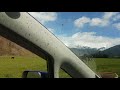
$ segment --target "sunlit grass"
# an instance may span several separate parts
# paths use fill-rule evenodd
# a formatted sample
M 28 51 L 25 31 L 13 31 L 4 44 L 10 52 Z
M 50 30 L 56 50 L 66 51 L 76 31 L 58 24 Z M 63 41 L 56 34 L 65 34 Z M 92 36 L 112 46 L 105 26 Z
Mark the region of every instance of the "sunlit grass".
M 120 58 L 96 58 L 95 60 L 97 68 L 97 70 L 95 71 L 100 72 L 112 72 L 117 73 L 120 77 Z
M 34 70 L 45 71 L 46 73 L 47 69 L 46 61 L 39 57 L 18 57 L 18 56 L 13 59 L 12 60 L 10 56 L 1 56 L 0 59 L 0 78 L 21 78 L 22 76 L 23 71 L 28 70 Z M 70 77 L 69 75 L 62 70 L 60 70 L 60 78 L 65 78 Z
M 21 78 L 22 76 L 23 71 L 28 70 L 34 70 L 45 71 L 46 73 L 47 69 L 46 61 L 39 57 L 16 57 L 13 59 L 12 60 L 10 56 L 1 56 L 0 59 L 0 78 Z M 120 77 L 120 59 L 110 58 L 96 58 L 95 60 L 94 58 L 96 65 L 95 64 L 96 68 L 96 72 L 113 72 L 117 73 Z M 62 70 L 60 68 L 60 78 L 70 78 L 70 76 Z
M 34 70 L 47 71 L 46 65 L 46 61 L 41 58 L 37 57 L 16 57 L 13 59 L 10 58 L 12 57 L 0 57 L 0 78 L 21 78 L 22 74 L 23 71 L 28 70 Z

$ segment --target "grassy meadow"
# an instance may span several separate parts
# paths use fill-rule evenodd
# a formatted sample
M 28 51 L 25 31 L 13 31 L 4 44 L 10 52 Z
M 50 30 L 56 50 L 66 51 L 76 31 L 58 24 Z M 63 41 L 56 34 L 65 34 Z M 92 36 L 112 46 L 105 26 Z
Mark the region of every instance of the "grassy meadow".
M 1 56 L 0 59 L 0 78 L 21 78 L 22 74 L 23 71 L 28 70 L 34 70 L 47 71 L 46 62 L 46 61 L 39 57 L 16 57 L 13 59 L 12 60 L 10 56 Z M 96 71 L 99 72 L 114 72 L 118 74 L 120 77 L 120 59 L 114 58 L 95 58 L 94 61 L 95 59 L 96 67 Z M 60 71 L 60 77 L 63 78 L 69 78 L 70 76 L 66 74 L 66 73 L 61 70 Z
M 117 73 L 120 77 L 120 58 L 96 58 L 95 60 L 97 68 L 96 66 L 97 69 L 95 70 L 98 72 L 112 72 Z
M 0 78 L 21 78 L 22 74 L 23 71 L 28 70 L 34 70 L 47 71 L 47 68 L 46 61 L 39 57 L 19 57 L 17 56 L 13 59 L 11 59 L 11 56 L 1 56 L 0 59 Z M 69 77 L 71 77 L 62 70 L 60 70 L 60 76 L 61 78 L 64 77 L 62 78 L 67 77 L 65 78 Z

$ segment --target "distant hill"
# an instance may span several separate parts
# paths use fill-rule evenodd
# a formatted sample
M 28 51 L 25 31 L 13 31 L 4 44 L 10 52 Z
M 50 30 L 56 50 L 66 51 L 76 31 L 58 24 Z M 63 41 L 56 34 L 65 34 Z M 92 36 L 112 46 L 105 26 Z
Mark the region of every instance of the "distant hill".
M 94 57 L 99 57 L 97 58 L 103 57 L 107 58 L 108 57 L 120 57 L 120 45 L 115 45 L 117 46 L 114 46 L 110 48 L 102 50 L 102 51 L 99 49 L 87 47 L 73 48 L 71 48 L 69 49 L 79 57 L 86 55 L 90 55 Z M 102 48 L 101 47 L 101 49 L 102 49 Z
M 14 43 L 9 40 L 8 40 L 5 38 L 1 36 L 0 37 L 0 56 L 8 55 L 21 56 L 32 56 L 36 55 L 32 53 L 18 45 Z
M 35 54 L 34 54 L 18 45 L 12 42 L 11 41 L 6 39 L 6 38 L 0 36 L 0 56 L 8 55 L 23 56 L 35 56 Z M 95 53 L 100 54 L 98 53 L 103 54 L 104 54 L 108 56 L 109 57 L 120 57 L 120 45 L 115 45 L 117 46 L 114 46 L 110 48 L 106 49 L 102 51 L 100 51 L 97 49 L 96 48 L 84 47 L 72 48 L 68 48 L 79 57 L 83 56 L 84 55 L 88 55 L 97 54 Z
M 96 48 L 85 47 L 81 47 L 79 48 L 70 48 L 71 51 L 78 56 L 89 55 L 99 52 L 98 51 Z
M 115 45 L 117 46 L 114 46 L 103 51 L 101 53 L 108 55 L 108 57 L 120 57 L 120 45 Z

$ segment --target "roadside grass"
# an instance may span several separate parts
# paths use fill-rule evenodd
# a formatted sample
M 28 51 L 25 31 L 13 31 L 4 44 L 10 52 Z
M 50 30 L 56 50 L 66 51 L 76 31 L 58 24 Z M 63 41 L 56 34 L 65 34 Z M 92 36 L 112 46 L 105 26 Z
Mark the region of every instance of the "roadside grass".
M 12 58 L 8 56 L 6 57 L 7 56 L 3 57 L 4 56 L 0 57 L 0 78 L 21 78 L 22 74 L 23 71 L 28 70 L 34 70 L 47 71 L 46 62 L 46 61 L 39 57 L 15 57 L 14 59 L 10 59 Z
M 112 72 L 117 73 L 120 77 L 120 58 L 95 58 L 96 66 L 97 66 L 96 69 L 97 67 L 96 71 L 99 72 Z
M 0 78 L 21 78 L 22 76 L 23 71 L 28 70 L 32 70 L 47 71 L 47 68 L 46 61 L 39 57 L 23 57 L 15 56 L 15 58 L 13 59 L 10 58 L 13 56 L 1 56 L 0 59 Z M 113 72 L 117 73 L 120 77 L 120 58 L 95 58 L 94 61 L 95 59 L 96 67 L 96 71 L 97 73 L 102 72 Z M 72 78 L 69 75 L 62 70 L 60 68 L 60 78 Z
M 14 56 L 14 59 L 10 58 L 13 56 L 1 56 L 0 59 L 0 78 L 21 78 L 22 76 L 23 71 L 28 70 L 34 70 L 45 71 L 45 72 L 47 71 L 47 67 L 46 62 L 45 60 L 39 57 L 24 57 Z M 60 68 L 60 78 L 69 78 L 70 76 L 62 70 Z

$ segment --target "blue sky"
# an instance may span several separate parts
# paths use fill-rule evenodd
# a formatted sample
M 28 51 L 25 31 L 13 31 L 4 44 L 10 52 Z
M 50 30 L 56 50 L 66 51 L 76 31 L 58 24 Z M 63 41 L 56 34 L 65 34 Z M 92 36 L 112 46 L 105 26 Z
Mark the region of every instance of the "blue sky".
M 99 48 L 103 47 L 108 48 L 113 46 L 118 45 L 120 44 L 120 13 L 118 12 L 31 12 L 29 13 L 45 26 L 55 35 L 66 45 L 69 47 L 74 47 L 74 48 L 78 46 L 85 46 L 93 48 Z

